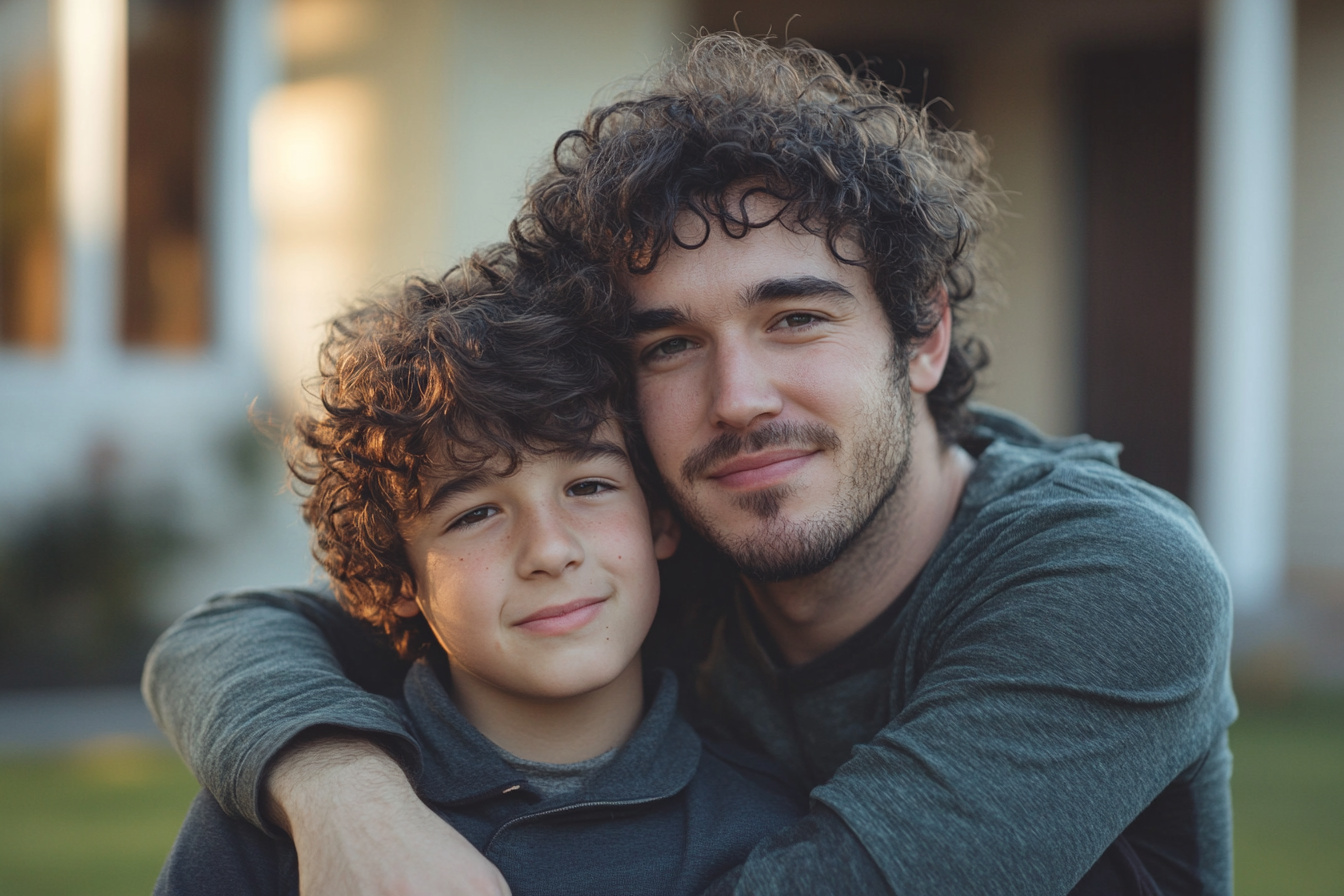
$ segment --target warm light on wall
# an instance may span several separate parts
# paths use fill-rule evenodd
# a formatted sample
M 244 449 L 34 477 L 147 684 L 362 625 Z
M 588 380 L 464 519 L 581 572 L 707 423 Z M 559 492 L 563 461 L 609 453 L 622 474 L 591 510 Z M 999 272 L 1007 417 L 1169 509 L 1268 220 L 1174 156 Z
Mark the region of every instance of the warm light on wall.
M 377 101 L 367 86 L 354 79 L 326 78 L 280 87 L 263 98 L 254 115 L 252 129 L 252 197 L 257 214 L 268 231 L 340 231 L 367 212 L 371 198 L 370 184 Z
M 341 304 L 369 285 L 368 253 L 376 200 L 378 109 L 375 93 L 359 79 L 330 77 L 292 83 L 272 90 L 255 108 L 251 130 L 251 195 L 263 236 L 261 275 L 267 364 L 277 388 L 276 399 L 284 406 L 300 400 L 299 383 L 313 371 L 322 322 L 333 315 Z
M 347 51 L 361 42 L 372 28 L 376 7 L 368 0 L 287 0 L 275 6 L 272 24 L 277 44 L 291 63 L 308 61 Z

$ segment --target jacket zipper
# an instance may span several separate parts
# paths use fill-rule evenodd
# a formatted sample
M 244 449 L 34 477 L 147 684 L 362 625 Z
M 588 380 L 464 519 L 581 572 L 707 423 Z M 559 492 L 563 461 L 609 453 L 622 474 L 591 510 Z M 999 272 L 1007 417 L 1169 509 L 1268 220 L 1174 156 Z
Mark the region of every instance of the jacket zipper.
M 512 819 L 500 826 L 491 836 L 487 842 L 484 852 L 489 852 L 498 837 L 511 827 L 527 821 L 581 809 L 638 805 L 659 801 L 667 797 L 650 797 L 638 799 L 609 801 L 599 801 L 574 804 L 529 814 Z

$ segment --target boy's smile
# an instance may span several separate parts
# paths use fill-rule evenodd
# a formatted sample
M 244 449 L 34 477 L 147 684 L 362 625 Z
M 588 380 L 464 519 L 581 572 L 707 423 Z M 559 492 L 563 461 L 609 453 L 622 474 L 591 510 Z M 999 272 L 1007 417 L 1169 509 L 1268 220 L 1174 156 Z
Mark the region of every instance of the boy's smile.
M 423 492 L 430 496 L 424 510 L 403 526 L 417 597 L 398 606 L 400 616 L 423 612 L 451 661 L 454 691 L 484 691 L 525 699 L 563 699 L 588 693 L 610 684 L 637 662 L 640 647 L 656 611 L 659 585 L 656 560 L 670 555 L 676 546 L 675 534 L 662 528 L 655 538 L 647 506 L 615 426 L 609 424 L 598 432 L 591 450 L 579 454 L 557 453 L 526 458 L 510 476 L 491 470 L 460 472 L 439 468 L 422 479 Z
M 565 634 L 581 628 L 598 615 L 607 598 L 583 598 L 565 603 L 544 608 L 513 624 L 538 634 Z

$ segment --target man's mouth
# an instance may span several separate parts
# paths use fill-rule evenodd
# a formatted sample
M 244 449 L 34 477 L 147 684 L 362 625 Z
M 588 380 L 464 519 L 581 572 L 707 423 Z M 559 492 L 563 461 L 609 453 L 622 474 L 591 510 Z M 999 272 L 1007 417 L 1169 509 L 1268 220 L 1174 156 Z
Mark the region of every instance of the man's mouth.
M 776 484 L 802 468 L 821 449 L 811 448 L 793 448 L 768 451 L 747 455 L 740 455 L 708 473 L 707 477 L 722 486 L 735 489 L 754 489 Z
M 607 597 L 589 597 L 546 607 L 514 623 L 515 626 L 536 634 L 549 635 L 565 634 L 581 628 L 598 615 Z
M 824 451 L 837 451 L 841 446 L 839 437 L 831 427 L 820 423 L 804 423 L 777 420 L 749 433 L 723 432 L 685 458 L 679 471 L 685 484 L 692 485 L 708 477 L 727 487 L 741 487 L 751 480 L 774 474 L 785 475 L 792 472 L 791 463 L 806 464 L 806 457 Z M 784 468 L 771 473 L 770 466 L 782 464 Z M 761 474 L 750 474 L 754 470 L 760 470 Z

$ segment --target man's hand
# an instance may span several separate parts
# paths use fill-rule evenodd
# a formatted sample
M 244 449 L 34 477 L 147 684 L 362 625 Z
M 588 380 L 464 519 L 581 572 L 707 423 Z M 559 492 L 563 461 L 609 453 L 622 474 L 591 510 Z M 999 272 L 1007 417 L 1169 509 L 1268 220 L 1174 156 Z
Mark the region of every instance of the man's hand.
M 466 840 L 420 801 L 397 763 L 370 742 L 347 737 L 309 739 L 293 745 L 277 759 L 267 778 L 270 818 L 292 835 L 298 852 L 301 894 L 310 896 L 509 896 L 509 887 L 499 871 Z

